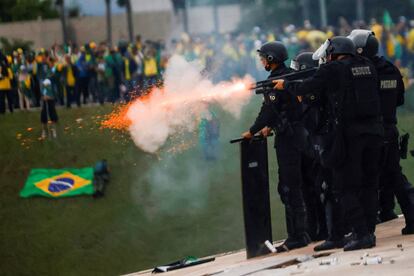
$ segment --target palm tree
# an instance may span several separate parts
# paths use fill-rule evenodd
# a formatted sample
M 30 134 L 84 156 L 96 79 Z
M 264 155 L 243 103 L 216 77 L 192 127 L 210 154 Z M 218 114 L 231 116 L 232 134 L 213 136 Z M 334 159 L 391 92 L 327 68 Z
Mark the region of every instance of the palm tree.
M 301 0 L 301 5 L 302 11 L 303 21 L 308 20 L 310 20 L 310 13 L 309 8 L 310 10 L 309 4 L 309 0 Z
M 362 0 L 357 0 L 356 7 L 357 11 L 356 9 L 357 19 L 360 20 L 364 20 L 364 1 Z
M 217 0 L 213 0 L 212 4 L 213 6 L 213 10 L 214 26 L 214 31 L 217 35 L 219 32 L 219 25 L 218 8 L 218 2 Z
M 62 27 L 63 43 L 66 44 L 68 43 L 68 39 L 66 22 L 65 9 L 65 1 L 63 0 L 56 0 L 56 6 L 60 7 L 59 8 L 60 19 Z
M 327 27 L 327 16 L 326 5 L 326 1 L 324 0 L 319 0 L 320 12 L 321 21 L 321 25 L 323 28 Z
M 117 0 L 117 2 L 120 7 L 124 7 L 126 8 L 127 18 L 128 29 L 129 41 L 132 42 L 133 42 L 133 33 L 134 33 L 133 29 L 132 12 L 131 5 L 131 1 L 129 0 Z
M 107 42 L 109 46 L 112 46 L 112 24 L 111 7 L 111 0 L 105 0 L 106 8 L 106 13 L 107 37 Z

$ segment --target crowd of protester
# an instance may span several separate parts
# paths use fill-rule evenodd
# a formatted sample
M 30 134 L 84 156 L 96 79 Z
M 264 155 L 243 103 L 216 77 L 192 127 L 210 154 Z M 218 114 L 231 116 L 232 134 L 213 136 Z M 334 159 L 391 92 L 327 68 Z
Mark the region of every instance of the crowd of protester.
M 130 95 L 125 91 L 130 91 L 132 87 L 153 84 L 160 75 L 163 65 L 160 56 L 161 51 L 160 44 L 148 43 L 144 47 L 138 38 L 136 43 L 132 45 L 122 42 L 116 47 L 108 47 L 104 42 L 98 45 L 93 42 L 88 43 L 79 47 L 73 44 L 64 47 L 55 45 L 49 49 L 40 49 L 36 52 L 25 52 L 21 49 L 17 49 L 9 56 L 2 55 L 3 70 L 2 79 L 4 83 L 4 91 L 1 100 L 1 112 L 4 113 L 5 109 L 4 99 L 7 98 L 9 109 L 12 113 L 13 108 L 27 109 L 41 105 L 44 85 L 44 80 L 50 80 L 51 94 L 57 104 L 70 108 L 74 104 L 78 106 L 92 102 L 100 103 L 109 102 L 114 103 L 121 100 L 127 100 Z
M 404 17 L 400 17 L 397 24 L 381 23 L 374 19 L 368 24 L 357 22 L 350 24 L 343 18 L 339 19 L 337 27 L 329 27 L 324 30 L 315 29 L 310 22 L 305 21 L 304 26 L 299 28 L 288 24 L 270 31 L 256 27 L 249 32 L 244 32 L 220 35 L 205 35 L 191 36 L 184 34 L 178 39 L 173 39 L 166 44 L 162 41 L 143 41 L 139 35 L 132 44 L 122 40 L 115 46 L 110 46 L 104 42 L 98 44 L 91 42 L 79 46 L 73 43 L 64 46 L 54 45 L 48 49 L 39 49 L 35 51 L 25 51 L 16 48 L 12 53 L 0 53 L 0 113 L 6 113 L 6 102 L 11 113 L 15 108 L 28 109 L 41 106 L 44 93 L 57 104 L 69 108 L 73 105 L 80 106 L 88 103 L 125 102 L 145 92 L 147 88 L 161 81 L 169 57 L 174 54 L 181 54 L 188 60 L 198 60 L 205 68 L 204 72 L 215 82 L 249 74 L 258 79 L 264 78 L 266 74 L 261 68 L 256 50 L 265 42 L 275 40 L 282 41 L 288 48 L 289 56 L 293 57 L 302 51 L 315 51 L 326 39 L 336 35 L 348 34 L 353 28 L 363 28 L 372 29 L 381 42 L 380 54 L 398 65 L 408 81 L 410 68 L 414 66 L 414 20 L 409 21 Z M 45 80 L 51 81 L 46 92 L 45 88 Z

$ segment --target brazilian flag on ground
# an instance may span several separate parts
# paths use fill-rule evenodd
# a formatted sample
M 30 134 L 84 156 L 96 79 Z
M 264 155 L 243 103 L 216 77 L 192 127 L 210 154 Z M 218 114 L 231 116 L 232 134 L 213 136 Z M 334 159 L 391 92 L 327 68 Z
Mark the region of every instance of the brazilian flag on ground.
M 54 198 L 66 197 L 80 195 L 92 195 L 94 192 L 93 180 L 94 172 L 93 168 L 74 169 L 32 169 L 23 189 L 20 191 L 20 196 L 24 198 L 35 196 L 42 196 Z

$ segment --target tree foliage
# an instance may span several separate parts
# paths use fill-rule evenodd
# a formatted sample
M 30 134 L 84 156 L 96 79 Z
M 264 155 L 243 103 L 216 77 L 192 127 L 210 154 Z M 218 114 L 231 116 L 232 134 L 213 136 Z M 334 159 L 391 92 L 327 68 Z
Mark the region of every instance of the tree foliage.
M 399 16 L 405 16 L 409 18 L 414 18 L 414 5 L 413 1 L 409 0 L 396 0 L 392 1 L 388 0 L 364 0 L 364 7 L 365 21 L 368 22 L 372 18 L 376 18 L 381 20 L 385 10 L 389 11 L 394 20 L 397 20 Z M 337 24 L 338 18 L 339 16 L 343 16 L 350 22 L 356 19 L 356 4 L 351 2 L 356 2 L 356 0 L 326 0 L 327 3 L 328 21 L 330 25 Z
M 127 6 L 126 5 L 126 0 L 117 0 L 117 2 L 118 6 L 123 7 Z
M 14 39 L 10 40 L 4 37 L 0 37 L 0 45 L 2 50 L 7 54 L 12 54 L 13 51 L 19 48 L 20 48 L 25 51 L 30 51 L 33 45 L 33 42 L 31 41 L 20 39 Z
M 57 18 L 59 15 L 57 10 L 52 0 L 0 0 L 0 22 L 5 22 L 20 21 L 38 19 L 36 18 L 40 17 L 44 19 Z
M 302 17 L 302 11 L 300 7 L 300 0 L 276 0 L 278 1 L 270 0 L 254 1 L 242 0 L 243 9 L 244 13 L 242 17 L 242 21 L 241 28 L 250 28 L 254 26 L 258 26 L 266 28 L 272 28 L 276 26 L 279 26 L 285 23 L 291 23 L 298 24 Z M 258 6 L 257 2 L 261 3 Z

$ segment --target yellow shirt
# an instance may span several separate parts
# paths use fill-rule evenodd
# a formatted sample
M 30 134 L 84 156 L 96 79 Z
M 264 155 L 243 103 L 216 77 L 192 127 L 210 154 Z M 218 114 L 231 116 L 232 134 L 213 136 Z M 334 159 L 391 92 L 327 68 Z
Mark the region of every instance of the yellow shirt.
M 30 63 L 30 64 L 32 67 L 32 73 L 35 77 L 37 74 L 37 68 L 38 70 L 37 66 L 37 62 L 33 61 L 35 62 Z
M 410 52 L 414 52 L 414 28 L 412 28 L 409 32 L 407 36 L 407 48 Z
M 388 40 L 386 42 L 386 52 L 388 57 L 394 57 L 395 55 L 395 37 L 392 35 L 390 35 Z
M 75 79 L 72 68 L 69 64 L 67 71 L 66 77 L 67 85 L 70 87 L 74 87 L 75 85 L 76 80 Z
M 398 34 L 397 36 L 396 34 L 396 40 L 401 44 L 399 45 L 404 46 L 406 44 L 406 40 L 402 35 Z
M 239 60 L 239 57 L 237 52 L 235 48 L 231 45 L 227 43 L 223 46 L 223 50 L 222 50 L 224 54 L 230 58 L 235 61 Z
M 127 58 L 124 59 L 125 65 L 125 79 L 129 81 L 130 79 L 131 81 L 131 74 L 129 68 L 129 59 Z
M 29 76 L 27 76 L 24 81 L 24 82 L 26 89 L 30 89 L 31 85 L 31 77 Z
M 410 88 L 410 83 L 409 79 L 410 73 L 408 68 L 404 68 L 400 67 L 399 69 L 401 74 L 403 77 L 403 81 L 406 89 L 408 90 L 409 86 Z
M 302 30 L 298 31 L 296 35 L 299 40 L 303 40 L 306 39 L 307 35 L 308 35 L 308 31 L 306 30 Z
M 9 67 L 8 70 L 8 76 L 3 76 L 3 77 L 0 81 L 0 90 L 8 90 L 12 88 L 11 84 L 11 80 L 13 76 L 12 70 Z
M 375 37 L 380 41 L 382 40 L 383 28 L 380 24 L 375 24 L 371 26 L 371 30 L 375 33 Z
M 145 76 L 154 76 L 158 74 L 158 71 L 156 62 L 155 58 L 151 57 L 153 58 L 148 58 L 144 59 L 144 72 Z

